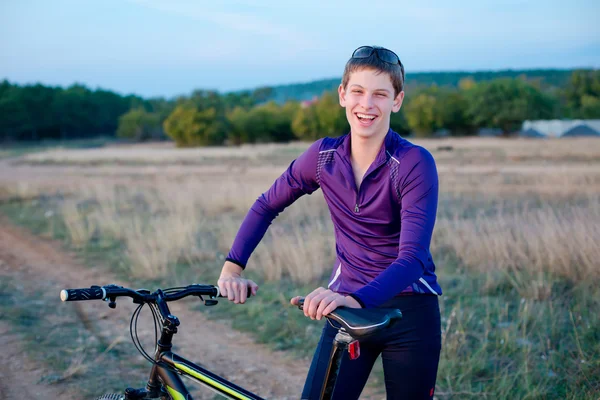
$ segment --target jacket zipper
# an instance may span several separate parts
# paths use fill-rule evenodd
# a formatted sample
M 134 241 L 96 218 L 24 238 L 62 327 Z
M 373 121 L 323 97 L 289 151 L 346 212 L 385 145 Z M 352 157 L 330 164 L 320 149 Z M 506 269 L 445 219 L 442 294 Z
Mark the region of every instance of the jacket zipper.
M 356 196 L 354 212 L 357 214 L 360 213 L 359 201 L 360 195 L 360 191 L 363 186 L 364 181 L 374 172 L 380 168 L 381 166 L 385 164 L 387 160 L 385 160 L 377 165 L 373 170 L 369 172 L 369 174 L 364 176 L 360 186 L 360 188 L 356 188 Z M 354 174 L 350 162 L 343 157 L 341 157 L 343 161 L 344 162 L 345 162 L 351 173 L 352 179 L 354 179 Z
M 360 186 L 361 187 L 357 188 L 355 206 L 354 212 L 357 214 L 360 212 L 359 202 L 360 194 L 361 189 L 364 187 L 364 184 L 368 177 L 376 171 L 382 166 L 385 164 L 385 161 L 379 164 L 372 170 L 368 174 L 364 176 Z

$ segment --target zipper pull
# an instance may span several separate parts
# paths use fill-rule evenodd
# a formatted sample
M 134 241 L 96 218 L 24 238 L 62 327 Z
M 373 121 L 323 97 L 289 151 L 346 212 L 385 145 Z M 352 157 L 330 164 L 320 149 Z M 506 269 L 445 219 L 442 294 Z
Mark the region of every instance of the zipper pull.
M 354 209 L 355 213 L 359 213 L 359 208 L 357 203 L 355 206 L 355 211 Z

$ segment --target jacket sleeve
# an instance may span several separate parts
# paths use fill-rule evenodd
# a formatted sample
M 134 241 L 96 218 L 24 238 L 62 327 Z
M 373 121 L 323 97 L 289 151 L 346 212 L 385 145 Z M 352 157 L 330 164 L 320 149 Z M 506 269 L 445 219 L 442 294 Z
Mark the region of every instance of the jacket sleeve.
M 245 218 L 237 234 L 226 260 L 233 262 L 244 268 L 250 256 L 266 232 L 270 224 L 277 216 L 281 212 L 304 194 L 310 194 L 319 188 L 316 176 L 319 150 L 323 139 L 320 139 L 311 145 L 306 151 L 293 161 L 284 173 L 274 182 L 272 186 L 255 201 Z
M 429 249 L 436 217 L 438 198 L 438 176 L 435 162 L 432 156 L 426 149 L 417 146 L 407 152 L 400 162 L 399 180 L 400 200 L 401 204 L 400 217 L 401 222 L 398 257 L 392 264 L 369 283 L 351 295 L 365 307 L 375 307 L 392 298 L 421 277 L 429 261 L 430 255 Z

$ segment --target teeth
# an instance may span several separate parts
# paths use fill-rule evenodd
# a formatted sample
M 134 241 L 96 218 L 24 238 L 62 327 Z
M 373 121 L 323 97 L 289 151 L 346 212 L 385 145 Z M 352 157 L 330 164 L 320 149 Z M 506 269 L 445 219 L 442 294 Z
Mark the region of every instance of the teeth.
M 374 119 L 376 117 L 373 115 L 369 115 L 365 114 L 357 113 L 357 116 L 360 118 L 370 119 Z

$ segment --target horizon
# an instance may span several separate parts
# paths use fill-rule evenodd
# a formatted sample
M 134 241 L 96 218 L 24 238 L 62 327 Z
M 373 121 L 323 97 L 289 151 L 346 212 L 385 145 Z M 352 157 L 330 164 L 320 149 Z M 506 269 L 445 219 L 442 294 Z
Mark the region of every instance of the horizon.
M 261 87 L 300 84 L 340 77 L 345 63 L 354 48 L 364 44 L 378 44 L 397 51 L 408 73 L 469 73 L 514 70 L 547 70 L 596 69 L 600 67 L 600 26 L 593 17 L 600 14 L 600 4 L 589 0 L 579 0 L 569 5 L 556 1 L 533 1 L 508 0 L 485 5 L 473 0 L 458 4 L 437 0 L 427 6 L 409 1 L 401 5 L 372 0 L 369 6 L 376 18 L 363 15 L 361 3 L 351 0 L 321 4 L 316 0 L 306 0 L 301 7 L 265 0 L 256 1 L 230 0 L 217 4 L 183 0 L 110 0 L 81 3 L 76 0 L 58 0 L 50 4 L 39 0 L 0 4 L 0 15 L 0 80 L 6 79 L 12 83 L 67 87 L 77 82 L 95 90 L 99 88 L 124 95 L 132 94 L 147 98 L 159 97 L 171 98 L 191 93 L 195 89 L 214 90 L 224 93 Z
M 238 92 L 251 91 L 258 88 L 267 87 L 272 87 L 270 88 L 309 84 L 316 82 L 339 79 L 341 80 L 341 75 L 337 77 L 328 77 L 299 82 L 279 83 L 271 85 L 266 85 L 222 91 L 214 89 L 209 87 L 205 88 L 198 87 L 192 88 L 186 93 L 175 94 L 171 96 L 158 95 L 156 96 L 146 96 L 136 93 L 126 93 L 100 86 L 93 87 L 83 82 L 73 82 L 67 85 L 53 85 L 42 82 L 15 82 L 5 78 L 3 79 L 14 85 L 25 86 L 38 84 L 49 87 L 58 87 L 65 89 L 74 85 L 82 85 L 93 91 L 97 90 L 113 92 L 122 96 L 130 96 L 128 95 L 138 96 L 147 99 L 155 99 L 162 98 L 166 100 L 172 100 L 184 96 L 188 96 L 197 90 L 214 91 L 223 94 Z M 465 70 L 447 71 L 420 71 L 412 72 L 411 75 L 418 74 L 457 74 L 498 73 L 516 71 L 521 72 L 540 71 L 544 72 L 548 71 L 561 71 L 590 70 L 595 70 L 599 68 L 574 67 L 576 68 L 538 68 L 518 69 L 510 68 L 495 70 L 481 70 L 469 71 Z

